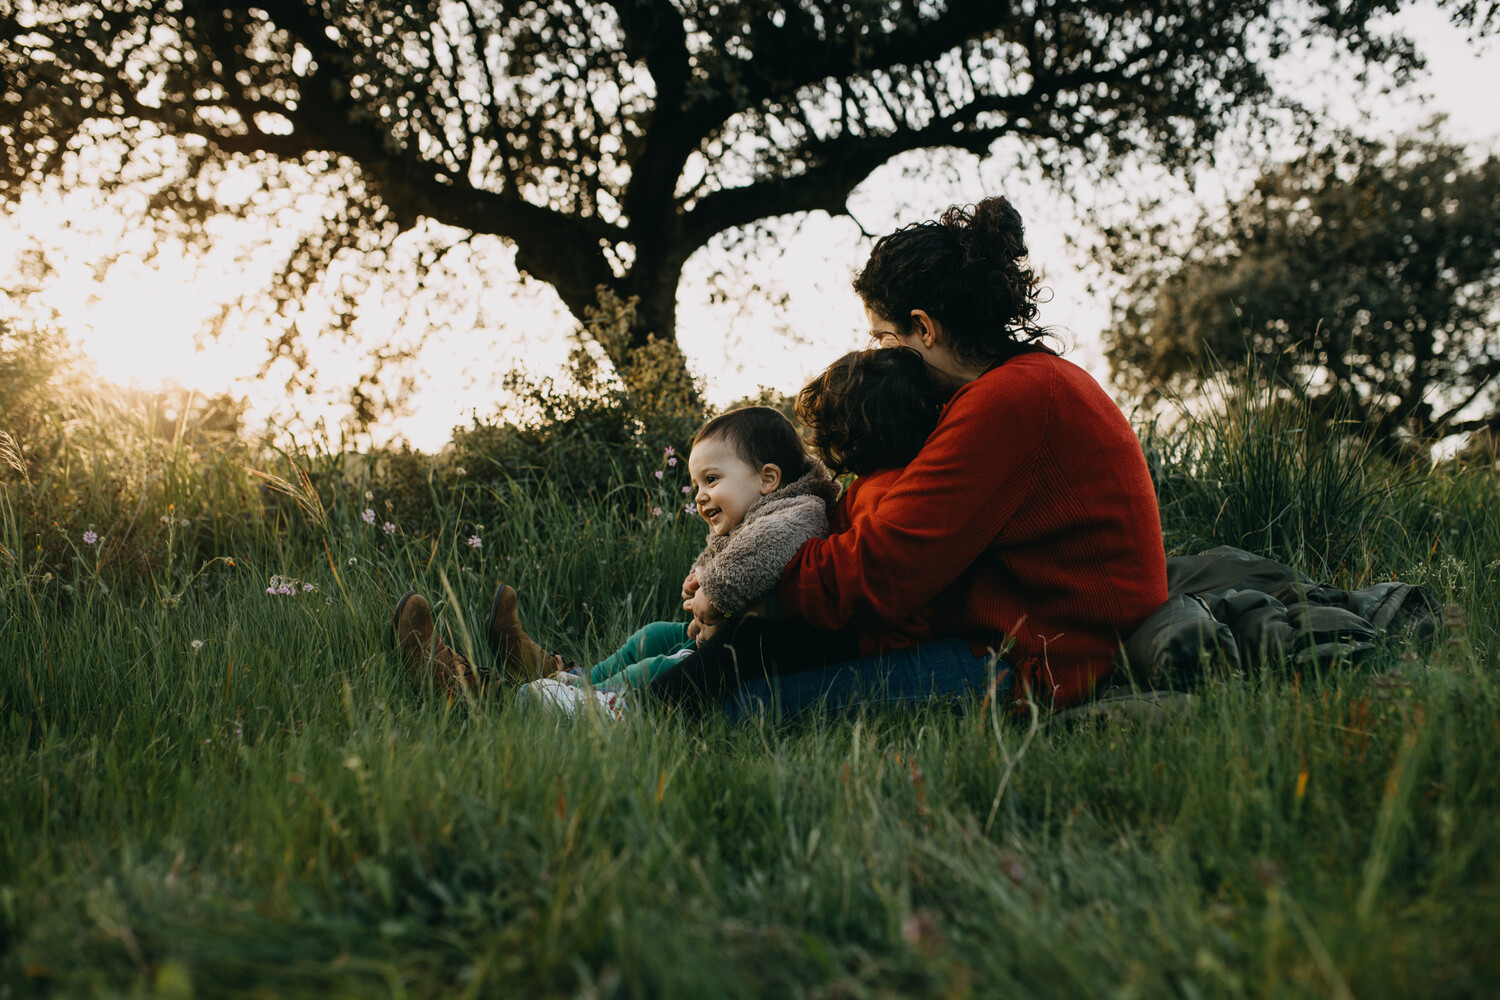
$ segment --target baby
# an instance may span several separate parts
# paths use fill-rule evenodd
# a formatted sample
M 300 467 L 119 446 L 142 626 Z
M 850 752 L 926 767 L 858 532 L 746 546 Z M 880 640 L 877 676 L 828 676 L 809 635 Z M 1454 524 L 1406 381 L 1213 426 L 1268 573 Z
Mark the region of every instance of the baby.
M 694 616 L 691 622 L 653 622 L 634 632 L 616 652 L 586 672 L 562 671 L 535 685 L 531 694 L 572 698 L 555 691 L 556 684 L 589 684 L 605 695 L 644 685 L 689 653 L 714 630 L 702 622 L 734 617 L 774 588 L 783 569 L 807 539 L 825 536 L 838 489 L 821 462 L 809 455 L 793 424 L 777 409 L 757 406 L 732 410 L 707 422 L 694 437 L 688 462 L 697 511 L 709 527 L 708 538 L 689 575 L 684 608 Z M 525 676 L 537 663 L 536 647 L 520 628 L 519 621 L 502 614 L 492 617 L 503 636 L 503 663 L 510 676 Z

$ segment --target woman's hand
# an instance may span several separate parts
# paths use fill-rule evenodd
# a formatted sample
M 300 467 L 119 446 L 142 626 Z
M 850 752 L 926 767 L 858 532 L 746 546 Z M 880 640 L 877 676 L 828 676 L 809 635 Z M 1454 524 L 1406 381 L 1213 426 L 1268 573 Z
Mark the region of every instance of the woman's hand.
M 705 625 L 716 626 L 724 620 L 724 616 L 712 603 L 704 592 L 700 589 L 684 601 L 683 608 L 693 615 L 694 619 Z
M 683 582 L 681 597 L 685 602 L 690 601 L 699 590 L 700 584 L 696 574 L 696 570 L 691 570 Z
M 707 641 L 717 632 L 720 626 L 706 624 L 694 618 L 687 628 L 687 634 L 689 638 L 700 643 Z

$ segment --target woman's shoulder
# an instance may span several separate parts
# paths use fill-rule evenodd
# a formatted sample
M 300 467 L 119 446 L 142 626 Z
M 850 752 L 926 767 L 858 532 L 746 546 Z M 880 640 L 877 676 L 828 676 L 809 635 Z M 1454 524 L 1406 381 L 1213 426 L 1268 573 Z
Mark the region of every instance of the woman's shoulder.
M 1020 441 L 1039 445 L 1045 440 L 1075 442 L 1118 437 L 1130 428 L 1119 407 L 1093 376 L 1075 363 L 1050 353 L 1034 352 L 1016 356 L 960 388 L 944 409 L 939 425 L 956 441 L 985 440 L 1000 448 Z
M 1102 391 L 1093 376 L 1074 362 L 1048 351 L 1033 351 L 1014 356 L 963 387 L 986 391 L 1013 391 L 1019 386 L 1032 386 L 1045 391 L 1066 390 L 1081 386 L 1091 386 L 1094 390 Z
M 1098 381 L 1087 371 L 1073 362 L 1049 352 L 1035 351 L 1014 357 L 960 388 L 948 403 L 948 407 L 996 409 L 1009 412 L 1045 410 L 1048 403 L 1062 401 L 1071 403 L 1082 400 L 1115 405 Z

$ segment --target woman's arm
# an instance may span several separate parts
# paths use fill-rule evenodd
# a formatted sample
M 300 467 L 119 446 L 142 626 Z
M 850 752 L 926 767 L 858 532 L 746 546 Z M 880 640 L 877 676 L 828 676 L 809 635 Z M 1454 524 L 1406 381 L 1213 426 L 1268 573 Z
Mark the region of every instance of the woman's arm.
M 805 543 L 783 573 L 777 595 L 781 613 L 827 631 L 861 623 L 900 621 L 955 581 L 996 538 L 1026 498 L 1051 415 L 1051 373 L 1011 364 L 965 386 L 956 394 L 920 453 L 872 505 L 852 510 L 849 530 Z

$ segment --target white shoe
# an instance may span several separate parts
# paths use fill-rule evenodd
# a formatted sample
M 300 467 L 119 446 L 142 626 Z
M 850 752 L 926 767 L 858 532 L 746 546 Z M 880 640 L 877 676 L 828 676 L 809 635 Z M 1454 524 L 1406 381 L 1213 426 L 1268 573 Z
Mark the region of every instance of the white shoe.
M 626 709 L 626 702 L 623 693 L 588 688 L 549 678 L 544 678 L 524 684 L 517 692 L 515 702 L 518 709 L 524 711 L 534 707 L 546 710 L 554 710 L 573 717 L 583 711 L 595 710 L 616 721 L 623 720 Z

